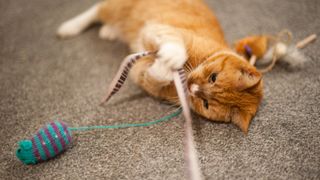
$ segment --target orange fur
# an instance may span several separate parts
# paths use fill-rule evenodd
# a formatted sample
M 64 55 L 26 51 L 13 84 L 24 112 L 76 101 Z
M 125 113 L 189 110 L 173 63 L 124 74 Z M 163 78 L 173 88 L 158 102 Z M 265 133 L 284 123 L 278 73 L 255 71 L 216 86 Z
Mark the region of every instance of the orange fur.
M 268 43 L 267 36 L 263 35 L 256 35 L 254 36 L 250 36 L 237 41 L 235 44 L 235 48 L 236 52 L 244 56 L 246 56 L 245 49 L 245 45 L 248 45 L 252 50 L 252 54 L 256 56 L 258 58 L 262 58 L 265 53 L 266 52 Z
M 192 108 L 195 112 L 211 120 L 226 122 L 231 122 L 238 126 L 243 132 L 247 133 L 250 122 L 257 110 L 262 98 L 262 85 L 261 74 L 252 66 L 240 56 L 234 55 L 224 39 L 223 33 L 216 18 L 207 6 L 200 0 L 134 0 L 130 1 L 126 0 L 107 0 L 100 4 L 99 16 L 99 20 L 109 25 L 116 27 L 119 31 L 120 39 L 128 44 L 133 51 L 146 50 L 154 51 L 159 49 L 159 41 L 162 42 L 168 41 L 182 43 L 187 50 L 188 58 L 187 62 L 184 67 L 188 73 L 188 81 L 189 89 L 192 84 L 199 84 L 199 90 L 189 97 Z M 154 63 L 154 58 L 143 58 L 133 67 L 131 75 L 134 81 L 152 95 L 156 97 L 162 98 L 174 103 L 179 103 L 174 85 L 171 83 L 159 81 L 149 75 L 146 70 Z M 215 72 L 217 76 L 216 82 L 210 82 L 210 75 Z M 204 100 L 208 100 L 208 109 L 204 105 Z M 218 53 L 223 51 L 226 52 L 214 56 L 213 54 Z M 149 38 L 154 36 L 158 38 Z

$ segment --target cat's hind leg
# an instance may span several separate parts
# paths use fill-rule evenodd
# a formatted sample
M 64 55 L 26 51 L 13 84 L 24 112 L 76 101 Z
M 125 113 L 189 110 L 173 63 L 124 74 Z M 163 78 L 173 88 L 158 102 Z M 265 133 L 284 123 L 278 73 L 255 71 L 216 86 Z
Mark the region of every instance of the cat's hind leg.
M 94 23 L 100 20 L 99 19 L 98 16 L 100 7 L 102 3 L 97 3 L 90 8 L 84 12 L 65 22 L 58 28 L 57 35 L 62 38 L 74 37 L 82 32 L 93 23 Z
M 119 35 L 119 31 L 114 27 L 111 25 L 105 24 L 100 28 L 99 33 L 99 37 L 102 39 L 109 40 L 113 40 L 117 39 Z

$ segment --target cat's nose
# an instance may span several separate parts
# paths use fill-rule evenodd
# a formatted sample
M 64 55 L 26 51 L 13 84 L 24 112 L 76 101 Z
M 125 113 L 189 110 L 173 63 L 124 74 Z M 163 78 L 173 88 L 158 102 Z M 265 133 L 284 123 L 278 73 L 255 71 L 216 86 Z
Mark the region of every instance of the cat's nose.
M 194 96 L 195 96 L 198 91 L 200 90 L 199 85 L 193 83 L 193 84 L 190 85 L 188 89 L 189 89 L 191 95 Z

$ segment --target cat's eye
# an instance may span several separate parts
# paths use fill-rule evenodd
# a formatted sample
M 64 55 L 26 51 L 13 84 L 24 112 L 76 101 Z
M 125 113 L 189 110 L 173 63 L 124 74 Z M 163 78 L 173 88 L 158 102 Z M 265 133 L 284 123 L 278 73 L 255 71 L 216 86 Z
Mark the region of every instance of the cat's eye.
M 212 73 L 210 76 L 209 81 L 210 83 L 214 83 L 215 82 L 217 77 L 217 73 Z
M 208 100 L 204 99 L 203 100 L 203 105 L 207 110 L 209 107 L 209 105 Z

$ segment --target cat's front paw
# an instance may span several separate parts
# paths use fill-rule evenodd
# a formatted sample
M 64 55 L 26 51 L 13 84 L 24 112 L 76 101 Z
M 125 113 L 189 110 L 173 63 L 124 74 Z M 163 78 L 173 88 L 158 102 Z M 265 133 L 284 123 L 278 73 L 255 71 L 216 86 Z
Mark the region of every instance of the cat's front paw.
M 160 48 L 160 49 L 157 54 L 157 57 L 154 63 L 150 68 L 149 71 L 150 75 L 159 80 L 160 81 L 172 81 L 173 79 L 173 71 L 183 67 L 184 64 L 187 60 L 187 55 L 185 47 L 182 44 L 178 43 L 164 43 Z
M 178 43 L 166 43 L 162 45 L 157 55 L 158 56 L 156 60 L 160 62 L 172 70 L 175 70 L 183 67 L 184 64 L 187 60 L 187 55 L 185 47 L 182 44 Z

